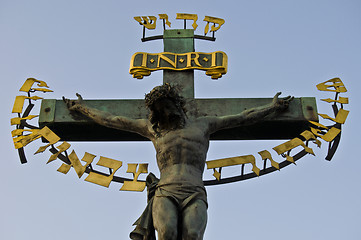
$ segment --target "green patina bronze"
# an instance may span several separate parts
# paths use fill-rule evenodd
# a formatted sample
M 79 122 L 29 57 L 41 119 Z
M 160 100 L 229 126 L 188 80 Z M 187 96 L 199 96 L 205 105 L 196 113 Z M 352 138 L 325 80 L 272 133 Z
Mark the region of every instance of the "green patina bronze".
M 182 29 L 178 30 L 176 29 L 174 30 L 168 30 L 164 31 L 163 41 L 164 43 L 164 52 L 180 53 L 195 52 L 194 41 L 194 29 Z M 176 84 L 182 86 L 181 95 L 187 98 L 194 98 L 194 70 L 188 70 L 179 72 L 170 70 L 163 70 L 163 83 L 167 83 Z

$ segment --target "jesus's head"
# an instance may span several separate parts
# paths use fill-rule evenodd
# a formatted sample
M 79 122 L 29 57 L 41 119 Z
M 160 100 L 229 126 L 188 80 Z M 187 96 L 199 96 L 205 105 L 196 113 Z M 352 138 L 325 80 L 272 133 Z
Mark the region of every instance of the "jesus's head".
M 150 111 L 149 119 L 153 126 L 153 129 L 157 132 L 163 128 L 167 128 L 169 130 L 176 128 L 180 128 L 184 126 L 185 108 L 185 101 L 183 97 L 179 95 L 176 87 L 174 87 L 167 83 L 152 89 L 150 93 L 146 94 L 145 99 L 145 103 L 151 112 Z

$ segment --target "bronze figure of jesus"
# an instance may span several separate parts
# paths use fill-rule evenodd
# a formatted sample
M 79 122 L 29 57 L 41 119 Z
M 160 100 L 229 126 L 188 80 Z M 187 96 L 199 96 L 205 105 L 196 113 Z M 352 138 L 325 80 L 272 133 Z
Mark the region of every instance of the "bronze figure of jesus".
M 270 104 L 240 112 L 239 114 L 219 117 L 213 116 L 195 117 L 187 115 L 185 107 L 185 99 L 179 95 L 177 89 L 169 84 L 164 84 L 153 89 L 145 98 L 145 104 L 150 109 L 149 119 L 132 119 L 122 116 L 115 116 L 97 109 L 87 107 L 82 101 L 82 97 L 77 93 L 78 100 L 64 99 L 70 111 L 76 111 L 92 119 L 97 123 L 107 127 L 137 133 L 151 140 L 155 148 L 157 161 L 160 172 L 160 179 L 155 188 L 155 192 L 152 201 L 148 203 L 148 216 L 158 234 L 158 240 L 202 240 L 207 221 L 207 199 L 202 177 L 204 170 L 209 143 L 210 135 L 215 132 L 222 129 L 251 124 L 264 120 L 268 115 L 280 113 L 288 108 L 289 103 L 294 99 L 289 96 L 282 99 L 278 98 L 281 93 L 277 93 Z M 130 236 L 134 239 L 153 239 L 145 233 Z M 147 226 L 143 226 L 144 232 L 148 231 Z

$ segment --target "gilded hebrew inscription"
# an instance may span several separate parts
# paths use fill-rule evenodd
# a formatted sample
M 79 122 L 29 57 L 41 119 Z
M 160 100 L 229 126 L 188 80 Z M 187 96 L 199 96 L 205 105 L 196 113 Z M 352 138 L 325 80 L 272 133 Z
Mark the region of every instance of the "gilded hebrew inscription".
M 105 187 L 109 187 L 110 183 L 111 182 L 116 171 L 122 166 L 122 162 L 114 159 L 103 157 L 101 156 L 99 161 L 98 161 L 96 165 L 101 166 L 108 168 L 112 170 L 111 174 L 108 176 L 103 175 L 98 173 L 92 172 L 90 172 L 88 176 L 85 180 L 86 181 L 94 183 Z
M 145 173 L 143 174 L 148 173 L 148 164 L 129 164 L 128 165 L 127 173 L 132 173 L 133 175 L 133 181 L 124 181 L 124 183 L 120 190 L 123 191 L 143 191 L 146 185 L 145 182 L 142 182 L 138 181 L 138 178 L 140 174 Z M 137 169 L 138 166 L 138 170 Z
M 12 113 L 22 113 L 23 111 L 23 106 L 26 98 L 27 99 L 32 100 L 36 100 L 43 99 L 43 98 L 36 96 L 31 97 L 23 96 L 16 96 L 13 108 Z
M 191 14 L 181 13 L 177 13 L 176 19 L 189 20 L 193 20 L 193 22 L 192 26 L 194 30 L 196 30 L 198 26 L 199 25 L 195 22 L 197 22 L 198 18 L 197 14 Z
M 306 152 L 310 154 L 315 155 L 312 148 L 308 147 L 304 142 L 304 141 L 299 138 L 295 138 L 288 141 L 273 148 L 279 155 L 283 154 L 286 156 L 286 160 L 291 162 L 294 163 L 295 163 L 294 159 L 289 154 L 290 151 L 295 148 L 299 146 L 303 147 Z M 316 138 L 310 131 L 306 131 L 300 134 L 307 140 L 305 141 L 313 139 L 316 140 Z M 317 145 L 319 142 L 318 140 Z
M 167 27 L 171 27 L 171 23 L 168 19 L 168 15 L 166 14 L 158 14 L 160 19 L 165 20 L 165 24 L 169 26 Z
M 344 124 L 349 113 L 349 111 L 343 109 L 339 109 L 339 110 L 335 118 L 333 118 L 329 116 L 326 114 L 319 114 L 322 118 L 331 120 L 337 123 Z
M 267 160 L 267 159 L 271 161 L 271 165 L 277 169 L 279 170 L 280 169 L 279 167 L 279 163 L 278 163 L 275 161 L 274 161 L 270 152 L 266 150 L 262 150 L 264 151 L 257 152 L 261 155 L 262 159 L 263 160 Z
M 319 91 L 327 91 L 341 93 L 347 92 L 347 90 L 340 78 L 333 78 L 317 85 L 316 86 Z
M 156 24 L 157 18 L 154 16 L 145 16 L 139 17 L 141 16 L 137 16 L 133 18 L 138 22 L 138 23 L 142 25 L 148 29 L 152 30 L 156 28 Z
M 207 169 L 213 169 L 220 168 L 224 167 L 237 165 L 248 164 L 248 163 L 252 164 L 252 171 L 258 175 L 259 175 L 260 171 L 260 169 L 256 166 L 255 157 L 252 155 L 244 155 L 246 156 L 241 156 L 229 158 L 220 159 L 216 160 L 207 161 L 206 163 L 207 165 Z M 219 180 L 216 176 L 218 176 L 220 179 L 220 173 L 215 175 L 215 177 Z
M 204 20 L 202 20 L 207 22 L 204 32 L 205 36 L 209 31 L 209 25 L 211 23 L 215 24 L 212 27 L 211 25 L 211 29 L 210 31 L 213 32 L 214 32 L 220 29 L 220 28 L 225 22 L 225 20 L 220 18 L 213 17 L 207 16 L 205 16 Z M 214 26 L 217 24 L 219 26 Z
M 71 146 L 68 142 L 64 142 L 62 143 L 58 146 L 56 147 L 59 151 L 56 153 L 51 155 L 47 163 L 49 163 L 57 159 L 59 155 L 69 149 Z M 61 167 L 62 170 L 65 167 Z M 59 168 L 58 171 L 63 172 L 59 170 L 61 168 Z
M 50 87 L 44 81 L 38 80 L 34 78 L 28 78 L 24 83 L 22 87 L 21 87 L 19 91 L 25 92 L 34 91 L 49 92 L 53 92 L 52 90 L 48 89 Z M 37 83 L 37 86 L 42 88 L 33 88 L 34 83 Z M 44 87 L 46 88 L 43 88 Z
M 68 157 L 71 163 L 71 165 L 63 164 L 61 167 L 61 171 L 59 170 L 61 172 L 65 174 L 67 174 L 72 166 L 80 179 L 84 173 L 86 169 L 93 161 L 96 156 L 92 154 L 86 152 L 81 160 L 87 163 L 84 165 L 82 165 L 76 154 L 74 150 L 73 150 L 71 154 Z

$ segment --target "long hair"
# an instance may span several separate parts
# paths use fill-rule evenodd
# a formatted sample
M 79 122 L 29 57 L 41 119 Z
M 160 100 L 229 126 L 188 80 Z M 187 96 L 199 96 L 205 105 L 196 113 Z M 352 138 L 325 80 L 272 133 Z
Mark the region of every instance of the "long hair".
M 159 112 L 154 109 L 154 106 L 155 102 L 161 99 L 166 98 L 172 100 L 178 109 L 186 113 L 185 105 L 185 101 L 184 97 L 183 97 L 178 94 L 179 90 L 178 87 L 170 85 L 169 83 L 165 83 L 165 84 L 158 86 L 154 87 L 149 93 L 145 95 L 145 104 L 146 106 L 150 111 L 148 118 L 152 125 L 153 130 L 158 134 L 160 133 L 158 132 L 159 126 L 159 122 L 161 117 Z

